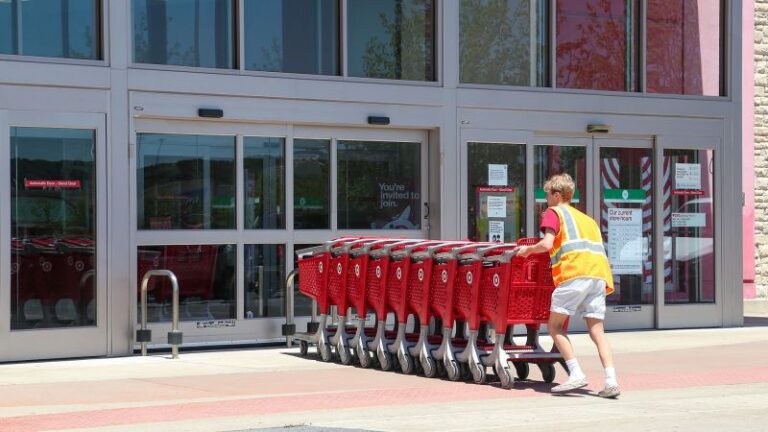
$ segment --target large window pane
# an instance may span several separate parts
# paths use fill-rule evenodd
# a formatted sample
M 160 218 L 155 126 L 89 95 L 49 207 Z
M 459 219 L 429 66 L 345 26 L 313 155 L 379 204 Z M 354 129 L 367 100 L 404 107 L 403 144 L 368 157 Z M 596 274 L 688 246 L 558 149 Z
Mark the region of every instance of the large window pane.
M 95 325 L 96 321 L 96 253 L 96 205 L 95 136 L 93 130 L 38 129 L 33 128 L 11 128 L 11 271 L 10 319 L 11 329 L 40 328 Z
M 133 61 L 139 63 L 208 67 L 215 68 L 234 68 L 234 0 L 132 0 L 133 32 Z
M 330 140 L 294 139 L 294 229 L 330 229 Z
M 715 301 L 715 252 L 714 237 L 715 227 L 714 200 L 714 153 L 710 150 L 664 150 L 664 282 L 666 303 L 706 303 Z
M 339 0 L 246 0 L 244 13 L 245 25 L 245 68 L 253 70 L 312 74 L 339 75 Z
M 435 81 L 435 0 L 347 0 L 348 50 L 348 72 L 350 76 L 359 77 L 397 79 L 421 81 Z
M 498 241 L 511 242 L 526 236 L 525 187 L 526 170 L 525 159 L 525 146 L 516 144 L 487 143 L 469 142 L 468 147 L 468 227 L 469 239 L 475 241 Z
M 460 21 L 460 80 L 464 83 L 497 84 L 524 86 L 546 86 L 547 80 L 546 53 L 548 28 L 547 23 L 546 2 L 542 0 L 461 0 Z
M 536 146 L 534 153 L 534 178 L 535 198 L 534 227 L 536 235 L 540 235 L 540 228 L 542 213 L 547 209 L 546 196 L 543 185 L 548 178 L 555 174 L 568 173 L 576 183 L 576 189 L 571 204 L 579 210 L 586 213 L 587 189 L 586 160 L 586 148 L 574 146 Z
M 142 278 L 147 271 L 154 269 L 165 269 L 173 271 L 178 280 L 180 309 L 179 319 L 183 321 L 203 321 L 215 319 L 235 319 L 236 253 L 236 245 L 169 245 L 167 246 L 140 246 L 137 251 L 138 275 L 137 297 L 138 319 L 140 319 L 140 290 Z M 151 278 L 147 288 L 148 322 L 167 322 L 172 320 L 172 286 L 168 278 Z
M 610 304 L 653 304 L 653 258 L 652 254 L 653 188 L 652 149 L 633 149 L 601 148 L 600 152 L 601 206 L 600 226 L 612 270 L 615 292 L 605 300 Z
M 284 214 L 285 202 L 285 161 L 284 154 L 285 140 L 281 138 L 247 137 L 244 140 L 244 156 L 245 225 L 246 229 L 278 229 L 285 228 L 285 218 Z
M 340 141 L 338 145 L 338 229 L 419 229 L 421 222 L 421 199 L 420 144 L 404 142 L 384 142 Z
M 637 67 L 637 2 L 633 0 L 557 0 L 556 43 L 557 87 L 563 88 L 624 91 L 637 91 L 636 71 Z
M 71 58 L 80 59 L 100 59 L 100 42 L 101 42 L 98 0 L 74 0 L 62 1 L 40 0 L 2 0 L 0 4 L 0 54 L 16 54 L 34 56 Z
M 285 317 L 285 245 L 244 245 L 245 261 L 245 297 L 244 314 L 245 318 L 278 317 Z
M 235 229 L 235 137 L 221 136 L 171 135 L 159 134 L 138 134 L 137 177 L 138 229 Z
M 722 62 L 722 53 L 721 44 L 723 33 L 721 22 L 722 13 L 720 0 L 648 0 L 647 9 L 647 52 L 646 56 L 647 70 L 647 91 L 653 93 L 684 94 L 716 96 L 720 95 Z

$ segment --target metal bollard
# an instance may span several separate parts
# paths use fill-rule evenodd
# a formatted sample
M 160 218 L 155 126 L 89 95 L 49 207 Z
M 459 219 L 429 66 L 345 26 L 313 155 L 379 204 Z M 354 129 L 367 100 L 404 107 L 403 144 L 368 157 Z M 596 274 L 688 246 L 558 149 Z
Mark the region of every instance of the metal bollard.
M 286 346 L 291 347 L 296 328 L 294 321 L 294 282 L 295 278 L 298 274 L 298 269 L 293 269 L 287 276 L 285 286 L 285 306 L 286 322 L 282 327 L 282 333 L 286 338 Z
M 153 276 L 170 278 L 172 286 L 172 328 L 168 335 L 168 342 L 172 348 L 172 359 L 178 359 L 178 346 L 182 344 L 182 333 L 179 329 L 179 290 L 177 276 L 169 270 L 150 270 L 143 275 L 141 286 L 140 300 L 141 304 L 141 327 L 136 333 L 136 339 L 141 345 L 142 356 L 147 356 L 147 343 L 151 341 L 151 331 L 147 327 L 147 294 L 148 282 Z

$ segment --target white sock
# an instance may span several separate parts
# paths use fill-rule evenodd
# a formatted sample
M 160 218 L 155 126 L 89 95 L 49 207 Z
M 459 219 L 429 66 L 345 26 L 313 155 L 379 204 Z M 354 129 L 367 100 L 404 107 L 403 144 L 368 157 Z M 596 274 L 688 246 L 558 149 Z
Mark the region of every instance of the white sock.
M 617 383 L 615 368 L 613 367 L 607 367 L 609 368 L 605 368 L 605 379 L 606 387 L 618 386 L 618 381 Z
M 585 374 L 582 371 L 580 367 L 576 358 L 565 361 L 569 371 L 569 380 L 574 380 L 581 379 L 585 378 Z

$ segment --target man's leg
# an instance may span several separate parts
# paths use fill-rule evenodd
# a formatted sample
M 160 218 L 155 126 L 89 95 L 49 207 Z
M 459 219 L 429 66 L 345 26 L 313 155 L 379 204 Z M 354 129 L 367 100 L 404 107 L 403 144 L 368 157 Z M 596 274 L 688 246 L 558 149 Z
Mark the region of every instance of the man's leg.
M 603 320 L 594 318 L 585 317 L 591 339 L 595 343 L 603 366 L 605 370 L 605 376 L 606 380 L 604 389 L 598 393 L 599 397 L 614 398 L 619 396 L 620 392 L 619 386 L 617 381 L 614 367 L 612 351 L 605 336 Z
M 553 387 L 552 392 L 559 393 L 574 390 L 583 387 L 587 385 L 586 377 L 581 370 L 575 357 L 574 351 L 570 342 L 564 329 L 564 325 L 568 317 L 568 315 L 555 312 L 551 312 L 548 324 L 548 330 L 557 348 L 565 360 L 569 370 L 569 377 L 566 383 Z
M 594 318 L 585 317 L 591 339 L 596 345 L 603 367 L 606 368 L 613 367 L 613 358 L 612 351 L 605 337 L 603 320 Z
M 564 329 L 565 322 L 569 317 L 568 315 L 554 312 L 550 312 L 550 317 L 548 323 L 548 331 L 563 359 L 567 361 L 575 358 L 574 351 L 570 342 Z

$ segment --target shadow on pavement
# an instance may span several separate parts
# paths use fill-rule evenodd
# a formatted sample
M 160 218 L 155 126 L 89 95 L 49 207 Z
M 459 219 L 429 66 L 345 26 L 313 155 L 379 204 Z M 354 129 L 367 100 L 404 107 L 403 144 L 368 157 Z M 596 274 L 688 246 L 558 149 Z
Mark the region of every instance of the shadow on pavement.
M 744 327 L 768 327 L 768 317 L 746 316 L 744 318 Z

